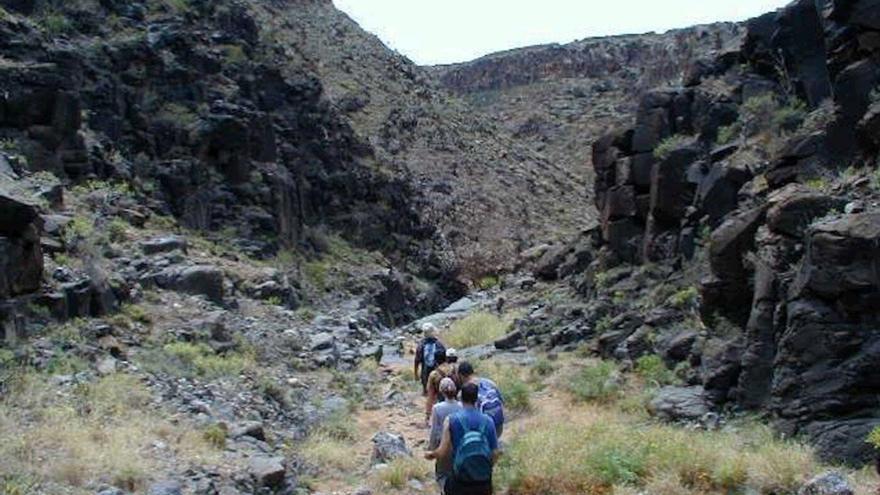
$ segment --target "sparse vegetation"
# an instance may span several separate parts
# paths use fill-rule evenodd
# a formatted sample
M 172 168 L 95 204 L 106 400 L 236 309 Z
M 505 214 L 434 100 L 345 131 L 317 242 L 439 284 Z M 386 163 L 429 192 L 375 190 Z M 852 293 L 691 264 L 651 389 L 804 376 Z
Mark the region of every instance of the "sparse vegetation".
M 73 25 L 66 15 L 63 12 L 55 11 L 54 10 L 43 13 L 39 20 L 39 24 L 46 33 L 55 36 L 70 34 L 74 29 Z
M 498 276 L 493 275 L 489 275 L 483 277 L 478 280 L 476 284 L 479 289 L 483 290 L 487 290 L 497 286 L 500 284 L 500 280 Z
M 126 241 L 128 237 L 129 224 L 123 220 L 115 217 L 107 226 L 107 231 L 108 237 L 111 242 L 118 243 Z
M 662 160 L 666 159 L 674 150 L 683 146 L 690 142 L 691 138 L 683 135 L 672 135 L 662 140 L 654 149 L 653 153 L 655 158 Z
M 615 493 L 627 487 L 637 488 L 639 492 L 667 494 L 726 493 L 748 492 L 749 487 L 758 493 L 794 493 L 803 481 L 816 473 L 817 465 L 810 449 L 798 443 L 776 439 L 767 427 L 746 423 L 732 431 L 695 434 L 684 429 L 651 423 L 640 423 L 638 419 L 619 412 L 583 406 L 532 420 L 523 434 L 512 441 L 502 460 L 498 475 L 501 484 L 511 492 L 524 495 L 552 494 Z
M 206 442 L 218 449 L 222 449 L 226 447 L 227 431 L 223 425 L 218 424 L 214 424 L 207 427 L 203 430 L 203 436 Z
M 403 457 L 392 460 L 385 469 L 378 471 L 377 476 L 378 484 L 380 489 L 387 489 L 400 490 L 406 487 L 409 480 L 428 480 L 431 470 L 430 464 L 420 459 Z
M 531 398 L 532 390 L 524 378 L 524 375 L 527 370 L 521 367 L 513 365 L 503 365 L 497 362 L 493 362 L 477 370 L 477 373 L 494 381 L 498 386 L 501 391 L 504 398 L 506 408 L 511 411 L 523 412 L 531 409 Z
M 162 349 L 148 351 L 142 355 L 143 367 L 148 371 L 156 373 L 165 373 L 178 376 L 198 376 L 210 379 L 228 376 L 236 376 L 254 367 L 254 359 L 251 354 L 239 352 L 229 352 L 225 354 L 216 354 L 208 345 L 200 343 L 176 342 L 165 345 Z
M 142 489 L 150 471 L 156 468 L 156 459 L 147 454 L 152 443 L 160 440 L 170 445 L 180 460 L 198 462 L 214 461 L 209 446 L 197 432 L 184 423 L 175 425 L 158 417 L 148 405 L 151 397 L 146 388 L 133 376 L 121 374 L 109 376 L 92 383 L 77 386 L 71 394 L 62 393 L 42 376 L 34 373 L 19 373 L 9 388 L 10 393 L 0 397 L 0 456 L 4 461 L 0 493 L 30 493 L 29 488 L 43 481 L 51 481 L 81 488 L 100 479 L 108 479 L 118 487 L 132 491 Z
M 680 289 L 670 296 L 668 301 L 674 308 L 684 309 L 695 308 L 699 300 L 699 292 L 697 288 L 692 286 L 690 287 Z
M 721 145 L 730 143 L 739 137 L 742 129 L 740 123 L 735 123 L 730 125 L 719 127 L 716 142 L 717 144 Z
M 568 385 L 568 390 L 579 400 L 584 401 L 607 402 L 615 398 L 621 389 L 623 379 L 614 363 L 607 361 L 602 361 L 588 365 L 576 373 L 571 379 Z
M 477 312 L 453 323 L 443 336 L 443 340 L 448 345 L 460 349 L 490 343 L 503 336 L 510 330 L 511 323 L 500 318 L 494 314 L 483 312 Z
M 650 385 L 655 386 L 669 385 L 676 381 L 676 376 L 672 369 L 671 371 L 659 356 L 651 354 L 643 356 L 637 359 L 635 369 L 636 373 Z

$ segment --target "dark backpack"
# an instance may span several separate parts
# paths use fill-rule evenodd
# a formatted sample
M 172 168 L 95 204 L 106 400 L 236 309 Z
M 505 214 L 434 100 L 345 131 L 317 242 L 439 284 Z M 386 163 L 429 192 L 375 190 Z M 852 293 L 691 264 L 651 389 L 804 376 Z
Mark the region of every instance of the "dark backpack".
M 492 454 L 486 431 L 487 425 L 485 421 L 481 421 L 478 429 L 470 429 L 464 416 L 459 413 L 452 417 L 457 421 L 463 431 L 462 439 L 455 451 L 453 459 L 453 472 L 457 481 L 471 483 L 490 482 L 492 477 Z
M 445 354 L 445 347 L 437 339 L 424 342 L 422 350 L 422 362 L 427 369 L 434 369 L 438 363 L 437 356 L 441 354 Z
M 478 391 L 478 409 L 483 413 L 492 418 L 497 428 L 504 424 L 503 398 L 499 390 L 495 384 L 487 379 L 484 378 L 479 380 Z

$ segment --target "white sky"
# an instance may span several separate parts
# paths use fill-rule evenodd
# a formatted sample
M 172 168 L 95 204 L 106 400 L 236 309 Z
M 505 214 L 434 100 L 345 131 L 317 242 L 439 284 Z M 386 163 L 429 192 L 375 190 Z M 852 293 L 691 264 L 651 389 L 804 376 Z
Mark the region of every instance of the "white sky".
M 564 43 L 588 37 L 658 31 L 718 21 L 740 21 L 771 11 L 787 4 L 788 0 L 395 0 L 333 0 L 335 5 L 349 15 L 365 29 L 379 36 L 385 44 L 420 64 L 435 64 L 467 61 L 489 53 L 519 47 L 552 42 Z

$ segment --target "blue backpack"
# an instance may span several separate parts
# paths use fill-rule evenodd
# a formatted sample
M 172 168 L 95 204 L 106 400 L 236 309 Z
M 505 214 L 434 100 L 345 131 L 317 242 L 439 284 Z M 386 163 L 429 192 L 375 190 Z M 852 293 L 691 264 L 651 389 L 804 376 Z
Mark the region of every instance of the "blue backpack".
M 432 340 L 425 343 L 422 350 L 422 362 L 427 369 L 432 369 L 436 367 L 437 363 L 437 355 L 442 352 L 445 353 L 445 347 L 437 340 Z
M 492 477 L 492 453 L 489 444 L 486 431 L 486 422 L 481 420 L 478 429 L 470 429 L 464 416 L 459 413 L 452 417 L 457 421 L 463 431 L 463 437 L 454 454 L 453 463 L 453 472 L 457 481 L 471 483 L 490 482 Z
M 490 380 L 484 378 L 479 380 L 478 391 L 478 410 L 492 418 L 496 428 L 500 428 L 504 422 L 503 398 L 497 386 Z

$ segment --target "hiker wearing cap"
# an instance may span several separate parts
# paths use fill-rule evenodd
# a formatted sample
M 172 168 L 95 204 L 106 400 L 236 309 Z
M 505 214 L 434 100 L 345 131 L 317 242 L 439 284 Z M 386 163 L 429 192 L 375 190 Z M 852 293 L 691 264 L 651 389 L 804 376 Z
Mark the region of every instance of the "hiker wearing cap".
M 444 494 L 449 495 L 491 495 L 493 491 L 492 480 L 493 467 L 499 455 L 497 438 L 494 423 L 491 418 L 480 412 L 476 407 L 478 396 L 478 386 L 473 383 L 466 383 L 461 390 L 462 410 L 448 416 L 444 423 L 440 444 L 437 448 L 426 453 L 425 458 L 429 460 L 444 460 L 452 463 L 452 475 L 447 478 L 444 484 Z
M 427 395 L 427 382 L 430 374 L 445 356 L 446 350 L 442 343 L 436 338 L 436 327 L 430 323 L 424 323 L 421 328 L 423 334 L 423 338 L 416 350 L 414 361 L 414 375 L 416 380 L 420 380 L 423 388 L 423 395 Z
M 426 389 L 427 394 L 425 410 L 425 419 L 427 423 L 430 419 L 433 406 L 442 399 L 442 394 L 440 388 L 440 384 L 443 379 L 447 377 L 452 379 L 457 388 L 460 386 L 460 382 L 457 371 L 457 350 L 450 348 L 445 350 L 444 354 L 438 357 L 438 363 L 436 369 L 431 372 L 428 377 Z
M 493 420 L 498 438 L 500 438 L 503 432 L 504 420 L 504 400 L 501 392 L 497 385 L 491 379 L 476 376 L 472 365 L 468 362 L 462 362 L 457 368 L 462 387 L 469 383 L 473 384 L 478 387 L 478 398 L 476 407 L 481 412 L 489 416 Z
M 458 388 L 453 380 L 448 377 L 444 377 L 439 382 L 438 387 L 443 400 L 434 405 L 430 417 L 430 421 L 431 429 L 428 444 L 428 450 L 436 450 L 440 445 L 442 438 L 444 423 L 447 417 L 458 412 L 462 409 L 461 405 L 456 399 Z M 451 459 L 446 458 L 442 459 L 438 458 L 435 464 L 435 475 L 442 492 L 444 488 L 446 481 L 451 475 L 453 470 Z

